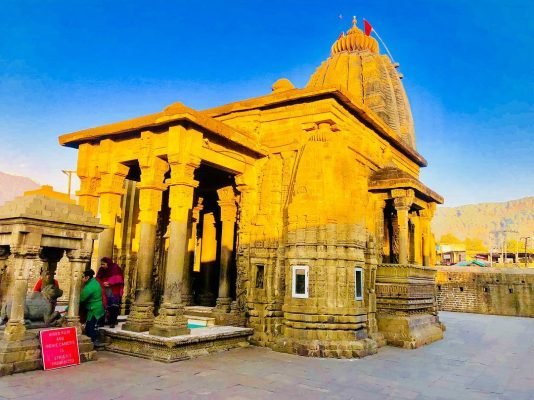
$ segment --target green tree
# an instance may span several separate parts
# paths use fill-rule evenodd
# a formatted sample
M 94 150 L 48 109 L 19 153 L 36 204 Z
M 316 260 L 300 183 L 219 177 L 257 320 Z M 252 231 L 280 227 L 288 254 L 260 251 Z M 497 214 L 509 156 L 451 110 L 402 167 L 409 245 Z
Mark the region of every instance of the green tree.
M 506 243 L 506 251 L 511 253 L 515 253 L 516 251 L 516 249 L 521 249 L 520 245 L 517 240 L 512 239 L 508 239 Z
M 477 238 L 470 238 L 468 237 L 465 239 L 466 251 L 471 252 L 486 252 L 489 250 L 488 249 L 484 244 L 482 240 Z
M 462 241 L 453 234 L 451 233 L 447 233 L 443 235 L 442 236 L 440 240 L 440 244 L 459 244 L 463 243 Z

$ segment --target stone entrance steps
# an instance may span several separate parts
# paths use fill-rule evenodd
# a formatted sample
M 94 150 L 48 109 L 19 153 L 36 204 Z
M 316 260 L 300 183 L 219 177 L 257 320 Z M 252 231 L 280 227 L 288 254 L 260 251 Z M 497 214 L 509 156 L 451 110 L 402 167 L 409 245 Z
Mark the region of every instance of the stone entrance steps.
M 215 325 L 215 319 L 213 316 L 213 307 L 195 306 L 187 306 L 184 310 L 184 314 L 188 321 L 188 325 L 193 328 L 204 327 L 211 327 Z

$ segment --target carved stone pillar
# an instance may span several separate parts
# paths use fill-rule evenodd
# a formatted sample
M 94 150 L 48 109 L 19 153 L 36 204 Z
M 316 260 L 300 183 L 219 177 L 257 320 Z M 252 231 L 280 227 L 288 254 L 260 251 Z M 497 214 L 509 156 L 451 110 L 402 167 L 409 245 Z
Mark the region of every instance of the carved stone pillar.
M 408 213 L 414 198 L 414 194 L 412 190 L 406 190 L 396 189 L 391 191 L 394 198 L 394 206 L 397 212 L 397 220 L 399 231 L 399 264 L 403 265 L 408 263 L 409 242 L 408 231 Z
M 435 267 L 436 263 L 436 243 L 435 238 L 433 234 L 430 229 L 430 246 L 429 265 L 431 267 Z
M 93 216 L 97 216 L 98 212 L 99 200 L 98 189 L 100 181 L 97 165 L 99 165 L 95 158 L 97 153 L 95 149 L 95 146 L 88 143 L 79 144 L 78 155 L 78 159 L 77 174 L 80 180 L 80 190 L 76 192 L 78 199 L 78 204 L 82 206 L 86 211 L 90 212 Z
M 427 208 L 420 211 L 421 231 L 422 240 L 423 256 L 423 266 L 431 266 L 431 254 L 432 248 L 431 241 L 432 243 L 431 225 L 430 225 L 433 215 L 435 208 L 435 203 L 430 203 Z
M 100 201 L 100 222 L 108 227 L 99 234 L 98 249 L 98 255 L 99 259 L 106 257 L 113 258 L 113 252 L 116 220 L 118 215 L 120 215 L 121 199 L 124 192 L 123 187 L 124 180 L 128 173 L 129 169 L 128 167 L 119 163 L 116 163 L 107 165 L 105 170 L 101 171 L 100 190 L 99 189 Z
M 202 229 L 201 252 L 200 260 L 201 266 L 201 271 L 202 285 L 200 297 L 200 304 L 203 306 L 212 306 L 216 296 L 215 295 L 212 290 L 211 282 L 214 275 L 217 253 L 216 226 L 215 217 L 213 213 L 205 213 L 203 216 Z
M 81 334 L 81 327 L 79 315 L 81 284 L 82 274 L 91 258 L 92 241 L 85 241 L 82 244 L 82 249 L 66 251 L 67 256 L 71 265 L 71 281 L 70 285 L 68 309 L 66 320 L 68 326 L 73 326 L 77 328 L 79 333 Z
M 139 190 L 140 247 L 138 254 L 135 300 L 127 321 L 123 326 L 124 330 L 140 332 L 149 330 L 152 325 L 154 317 L 153 311 L 154 307 L 152 292 L 152 271 L 154 263 L 156 232 L 158 217 L 158 213 L 161 209 L 162 193 L 166 186 L 163 182 L 165 173 L 168 169 L 168 164 L 162 159 L 155 157 L 148 157 L 140 159 L 141 175 L 141 181 L 138 186 Z
M 184 291 L 184 285 L 190 285 L 189 278 L 189 269 L 187 253 L 189 241 L 188 228 L 193 200 L 194 190 L 199 183 L 193 179 L 194 171 L 199 163 L 189 164 L 185 172 L 170 160 L 171 172 L 169 205 L 171 210 L 169 228 L 170 233 L 168 254 L 166 266 L 165 278 L 164 301 L 160 308 L 158 317 L 154 320 L 154 325 L 150 330 L 150 334 L 167 337 L 188 334 L 187 321 L 183 314 L 184 308 L 182 301 L 182 295 Z
M 197 229 L 200 217 L 200 212 L 203 208 L 202 202 L 204 201 L 200 197 L 197 204 L 192 210 L 191 221 L 188 231 L 188 244 L 185 258 L 183 276 L 182 303 L 186 306 L 193 304 L 191 269 L 192 263 L 197 241 Z
M 8 322 L 4 332 L 4 339 L 8 341 L 15 341 L 24 339 L 26 329 L 24 323 L 24 317 L 25 301 L 28 284 L 28 277 L 34 261 L 38 256 L 40 248 L 37 246 L 11 246 L 11 252 L 14 256 L 14 272 L 15 278 L 12 296 L 12 303 L 11 310 Z
M 221 213 L 222 230 L 221 234 L 220 255 L 220 265 L 219 288 L 217 302 L 217 308 L 229 310 L 231 302 L 230 293 L 230 278 L 229 273 L 233 255 L 234 235 L 236 220 L 237 209 L 235 192 L 232 186 L 228 186 L 217 191 L 219 199 L 218 203 L 220 207 Z
M 422 265 L 422 244 L 421 225 L 421 221 L 419 215 L 415 212 L 410 215 L 409 219 L 413 227 L 413 235 L 410 239 L 413 244 L 413 254 L 410 254 L 411 258 L 410 262 L 416 265 Z

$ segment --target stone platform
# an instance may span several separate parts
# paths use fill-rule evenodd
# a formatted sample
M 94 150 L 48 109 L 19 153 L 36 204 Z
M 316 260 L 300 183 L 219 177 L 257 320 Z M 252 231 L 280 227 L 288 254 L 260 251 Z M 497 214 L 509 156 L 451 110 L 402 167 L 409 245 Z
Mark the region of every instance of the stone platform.
M 162 337 L 151 335 L 147 332 L 134 332 L 122 330 L 122 323 L 115 328 L 101 328 L 100 331 L 106 339 L 106 350 L 127 355 L 170 363 L 185 360 L 212 353 L 237 348 L 248 347 L 248 338 L 253 334 L 253 329 L 225 326 L 216 326 L 191 329 L 191 334 L 171 337 Z

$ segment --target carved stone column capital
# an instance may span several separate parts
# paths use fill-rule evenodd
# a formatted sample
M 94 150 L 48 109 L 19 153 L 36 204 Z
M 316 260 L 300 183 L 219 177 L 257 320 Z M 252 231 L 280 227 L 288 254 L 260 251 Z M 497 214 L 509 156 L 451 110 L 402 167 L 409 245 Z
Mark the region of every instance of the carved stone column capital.
M 402 210 L 409 210 L 414 201 L 415 195 L 413 190 L 393 189 L 391 193 L 394 200 L 394 206 L 397 211 Z
M 190 156 L 185 160 L 180 156 L 175 155 L 169 158 L 169 163 L 171 171 L 171 179 L 169 180 L 169 184 L 179 184 L 192 186 L 197 187 L 198 183 L 194 178 L 194 174 L 196 169 L 200 166 L 200 158 Z
M 158 188 L 151 186 L 147 186 L 139 185 L 139 221 L 142 223 L 146 223 L 156 225 L 157 223 L 158 212 L 161 210 L 161 205 L 163 188 Z
M 158 190 L 165 190 L 167 186 L 164 182 L 165 175 L 169 168 L 169 164 L 165 161 L 155 156 L 151 158 L 145 160 L 142 165 L 140 161 L 141 177 L 139 185 L 138 183 L 138 188 L 150 188 Z
M 200 213 L 203 209 L 204 208 L 203 203 L 204 199 L 201 197 L 199 197 L 197 203 L 197 204 L 194 208 L 193 206 L 192 214 L 192 218 L 195 222 L 199 222 L 200 218 Z
M 103 166 L 100 170 L 100 185 L 98 193 L 101 195 L 104 194 L 112 194 L 123 195 L 123 190 L 122 188 L 124 180 L 129 172 L 129 168 L 123 164 L 117 162 L 113 163 L 108 162 L 107 165 Z
M 430 220 L 433 218 L 436 206 L 435 207 L 435 203 L 429 203 L 427 208 L 419 211 L 419 214 L 421 218 L 426 220 Z
M 65 253 L 70 262 L 87 262 L 91 260 L 91 258 L 92 252 L 89 250 L 81 249 L 78 249 L 74 250 L 69 250 Z
M 217 192 L 219 199 L 218 203 L 220 207 L 221 211 L 221 220 L 224 222 L 228 222 L 235 221 L 236 217 L 237 210 L 236 195 L 234 188 L 230 186 L 228 186 L 221 189 L 217 190 Z
M 27 258 L 31 259 L 32 258 L 36 258 L 38 257 L 41 250 L 40 246 L 17 245 L 11 245 L 10 248 L 11 254 L 12 254 L 16 257 Z
M 189 212 L 192 208 L 193 204 L 193 200 L 194 190 L 196 186 L 190 185 L 183 185 L 179 184 L 170 186 L 169 198 L 170 216 L 171 221 L 178 221 L 187 222 L 189 216 Z

